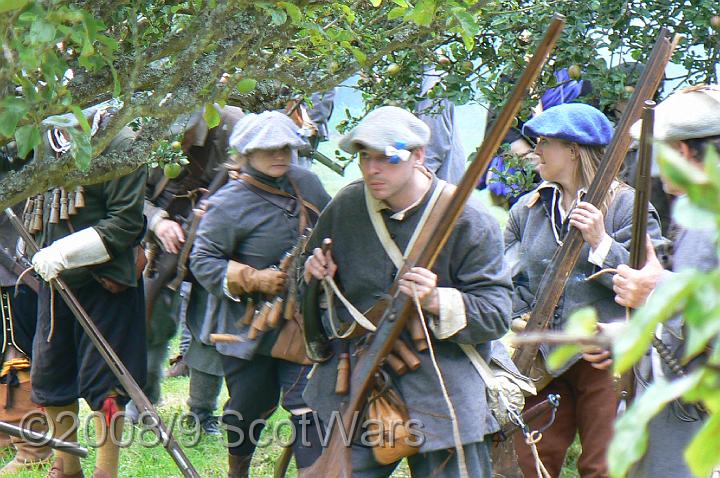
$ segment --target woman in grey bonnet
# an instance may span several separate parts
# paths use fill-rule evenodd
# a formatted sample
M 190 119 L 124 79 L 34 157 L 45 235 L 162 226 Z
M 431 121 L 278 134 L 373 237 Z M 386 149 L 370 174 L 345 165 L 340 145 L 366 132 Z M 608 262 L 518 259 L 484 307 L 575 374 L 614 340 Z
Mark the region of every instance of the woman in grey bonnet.
M 562 329 L 570 315 L 579 308 L 589 306 L 595 309 L 601 324 L 625 317 L 625 310 L 614 302 L 610 273 L 587 281 L 594 272 L 628 262 L 634 195 L 632 189 L 615 179 L 603 203 L 598 208 L 582 199 L 593 180 L 606 146 L 612 138 L 613 128 L 603 113 L 587 104 L 572 103 L 557 106 L 546 110 L 525 123 L 523 134 L 539 138 L 535 151 L 538 157 L 536 170 L 544 180 L 534 191 L 524 196 L 512 207 L 505 233 L 506 257 L 511 268 L 515 290 L 513 300 L 513 316 L 518 317 L 529 314 L 538 299 L 536 295 L 544 273 L 571 227 L 579 229 L 586 244 L 565 288 L 551 322 L 551 329 Z M 583 450 L 577 465 L 582 478 L 604 478 L 608 476 L 606 454 L 612 434 L 612 423 L 616 413 L 617 401 L 611 374 L 599 368 L 610 357 L 606 351 L 587 350 L 583 356 L 578 356 L 561 369 L 552 371 L 551 382 L 535 396 L 526 399 L 526 409 L 548 398 L 548 394 L 561 394 L 562 400 L 555 421 L 538 444 L 539 455 L 552 477 L 559 475 L 568 448 L 578 432 Z M 523 440 L 516 440 L 516 450 L 525 476 L 535 476 L 535 462 L 530 449 Z M 655 241 L 661 240 L 658 220 L 653 209 L 648 220 L 648 232 Z M 540 349 L 540 359 L 544 360 L 552 348 L 544 344 Z
M 209 334 L 218 333 L 240 336 L 241 342 L 215 344 L 220 354 L 230 397 L 225 407 L 223 421 L 227 426 L 229 454 L 229 478 L 248 478 L 251 459 L 266 419 L 275 411 L 281 394 L 283 407 L 289 411 L 296 438 L 292 446 L 299 470 L 308 466 L 320 455 L 318 434 L 312 429 L 316 422 L 301 396 L 309 367 L 271 356 L 281 326 L 254 335 L 254 325 L 243 321 L 244 316 L 252 318 L 254 311 L 287 289 L 288 275 L 277 267 L 281 258 L 297 244 L 299 235 L 308 227 L 312 226 L 330 198 L 315 174 L 291 163 L 297 162 L 297 150 L 305 144 L 295 124 L 284 113 L 266 112 L 258 115 L 248 115 L 237 123 L 229 140 L 230 146 L 237 151 L 234 179 L 212 196 L 199 228 L 191 259 L 191 271 L 210 295 L 201 339 L 210 345 Z

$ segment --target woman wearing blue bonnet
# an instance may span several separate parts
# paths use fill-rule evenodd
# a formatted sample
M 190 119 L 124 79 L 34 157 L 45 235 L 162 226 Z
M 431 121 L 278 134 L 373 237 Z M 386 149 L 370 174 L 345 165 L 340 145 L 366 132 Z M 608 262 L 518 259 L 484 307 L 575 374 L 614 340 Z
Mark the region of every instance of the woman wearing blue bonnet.
M 589 281 L 585 279 L 601 268 L 614 268 L 628 262 L 634 194 L 631 188 L 618 180 L 614 180 L 603 203 L 597 207 L 582 199 L 593 180 L 606 147 L 613 135 L 613 127 L 605 115 L 594 107 L 577 102 L 549 108 L 527 122 L 522 130 L 526 135 L 538 138 L 535 150 L 537 157 L 536 170 L 543 181 L 535 190 L 524 196 L 512 207 L 505 232 L 505 256 L 511 269 L 515 290 L 513 298 L 513 317 L 525 316 L 532 310 L 543 274 L 572 226 L 582 233 L 585 244 L 555 311 L 550 327 L 562 330 L 572 312 L 587 306 L 595 308 L 601 324 L 624 318 L 625 310 L 615 303 L 612 288 L 612 278 L 608 275 Z M 599 368 L 609 357 L 606 352 L 587 350 L 561 369 L 551 371 L 552 381 L 535 396 L 526 400 L 527 409 L 545 400 L 549 394 L 560 394 L 562 398 L 555 422 L 544 434 L 538 445 L 540 457 L 552 476 L 559 476 L 567 450 L 578 432 L 583 450 L 578 462 L 579 474 L 584 478 L 604 478 L 608 476 L 606 455 L 617 405 L 612 376 Z M 535 464 L 530 448 L 521 439 L 515 444 L 524 476 L 534 476 Z M 648 221 L 648 232 L 656 243 L 661 240 L 659 223 L 652 209 Z M 540 349 L 540 360 L 545 360 L 553 348 L 543 344 Z

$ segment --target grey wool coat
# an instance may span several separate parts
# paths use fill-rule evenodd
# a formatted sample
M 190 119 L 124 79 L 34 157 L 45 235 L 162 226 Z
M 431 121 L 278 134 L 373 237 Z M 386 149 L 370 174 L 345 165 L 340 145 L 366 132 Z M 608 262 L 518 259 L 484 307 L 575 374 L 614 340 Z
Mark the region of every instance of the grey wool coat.
M 693 406 L 675 401 L 663 408 L 651 421 L 649 425 L 648 451 L 629 476 L 633 478 L 690 478 L 694 476 L 687 467 L 682 453 L 704 423 Z M 715 235 L 707 231 L 682 229 L 678 233 L 674 246 L 673 272 L 691 269 L 709 271 L 718 267 L 718 259 Z M 683 317 L 679 314 L 665 323 L 660 338 L 671 350 L 676 358 L 680 358 L 683 354 L 684 344 Z M 636 367 L 637 390 L 640 394 L 656 377 L 650 349 Z M 661 363 L 662 371 L 666 378 L 671 380 L 674 376 L 666 363 Z M 661 281 L 672 281 L 672 273 L 667 271 Z
M 538 288 L 544 273 L 560 245 L 553 232 L 551 188 L 538 189 L 520 198 L 511 209 L 505 231 L 505 255 L 511 267 L 515 289 L 513 297 L 513 316 L 517 317 L 532 310 L 537 299 Z M 562 329 L 570 315 L 578 309 L 587 306 L 595 308 L 600 322 L 611 322 L 625 317 L 625 310 L 615 302 L 612 287 L 612 274 L 604 274 L 593 281 L 585 281 L 588 277 L 601 269 L 587 260 L 591 250 L 589 245 L 585 244 L 575 267 L 572 271 L 551 321 L 551 329 Z M 635 193 L 632 188 L 619 186 L 604 216 L 605 230 L 612 239 L 612 244 L 601 268 L 614 268 L 629 261 L 629 247 L 632 229 L 632 213 Z M 659 221 L 653 207 L 649 213 L 647 231 L 655 245 L 664 241 L 661 235 Z M 578 360 L 578 356 L 560 369 L 552 373 L 558 377 Z M 539 350 L 545 358 L 553 348 L 543 343 Z M 560 242 L 567 232 L 567 222 L 559 233 Z
M 501 233 L 497 223 L 481 204 L 471 200 L 465 207 L 447 243 L 433 268 L 438 277 L 438 286 L 456 288 L 461 292 L 467 319 L 467 326 L 445 340 L 438 340 L 431 334 L 436 356 L 458 419 L 462 444 L 482 442 L 486 435 L 497 430 L 498 426 L 488 410 L 484 383 L 458 344 L 473 344 L 487 361 L 490 354 L 491 342 L 505 334 L 508 328 L 511 309 L 511 280 L 503 259 Z M 349 301 L 360 311 L 365 311 L 390 289 L 396 270 L 376 234 L 366 207 L 363 181 L 355 181 L 340 191 L 322 214 L 307 247 L 309 252 L 328 236 L 333 240 L 332 254 L 338 266 L 335 280 Z M 398 377 L 388 370 L 395 387 L 407 404 L 410 417 L 422 424 L 425 440 L 420 449 L 421 453 L 454 447 L 450 415 L 428 352 L 417 354 L 423 363 L 419 369 Z M 331 413 L 342 409 L 342 398 L 334 393 L 337 371 L 337 353 L 329 360 L 315 366 L 303 397 L 327 425 Z M 391 219 L 388 209 L 381 212 L 391 237 L 402 251 L 406 247 L 430 196 L 429 191 L 419 204 L 406 213 L 402 220 Z M 358 339 L 350 342 L 351 367 L 355 365 Z M 335 300 L 338 318 L 349 321 L 347 311 Z M 437 184 L 437 179 L 433 178 L 432 192 Z
M 195 278 L 209 293 L 199 340 L 210 346 L 209 334 L 224 333 L 247 337 L 250 327 L 242 324 L 247 300 L 252 296 L 244 296 L 237 302 L 225 295 L 223 288 L 228 262 L 232 260 L 260 269 L 277 265 L 285 252 L 289 251 L 297 243 L 299 232 L 299 205 L 295 200 L 286 204 L 289 209 L 282 209 L 268 200 L 241 180 L 232 180 L 209 199 L 209 206 L 200 223 L 190 260 L 190 266 Z M 293 190 L 287 178 L 292 179 L 297 185 L 304 200 L 311 203 L 321 210 L 331 199 L 315 174 L 294 164 L 283 178 L 275 180 L 256 172 L 246 171 L 259 180 L 294 195 Z M 271 330 L 255 339 L 237 343 L 215 345 L 217 350 L 224 355 L 250 360 L 260 347 L 267 355 L 276 337 L 276 330 Z M 264 298 L 253 295 L 254 304 L 261 304 Z

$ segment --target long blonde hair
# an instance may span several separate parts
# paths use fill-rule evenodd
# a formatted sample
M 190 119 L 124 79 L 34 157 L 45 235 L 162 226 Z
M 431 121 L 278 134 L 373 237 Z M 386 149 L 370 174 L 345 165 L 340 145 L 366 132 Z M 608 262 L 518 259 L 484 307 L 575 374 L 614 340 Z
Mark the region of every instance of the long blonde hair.
M 605 147 L 601 146 L 588 146 L 575 143 L 570 143 L 572 151 L 577 159 L 578 165 L 576 169 L 576 176 L 575 178 L 578 188 L 589 188 L 597 173 L 601 161 L 604 155 Z M 605 215 L 617 192 L 624 188 L 627 189 L 627 185 L 621 181 L 617 177 L 613 178 L 620 183 L 620 187 L 616 188 L 611 187 L 600 206 L 600 209 Z

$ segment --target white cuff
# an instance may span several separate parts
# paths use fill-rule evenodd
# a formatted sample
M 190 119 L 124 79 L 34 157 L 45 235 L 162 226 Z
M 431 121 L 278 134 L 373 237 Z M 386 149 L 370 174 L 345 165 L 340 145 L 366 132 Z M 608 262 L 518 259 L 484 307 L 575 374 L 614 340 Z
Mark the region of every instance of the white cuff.
M 461 292 L 454 288 L 437 288 L 438 298 L 440 313 L 438 318 L 433 317 L 429 322 L 429 327 L 438 339 L 446 339 L 454 335 L 467 326 L 467 321 L 464 300 Z
M 49 246 L 38 251 L 33 257 L 32 263 L 35 270 L 47 281 L 56 278 L 62 271 L 106 262 L 111 259 L 99 233 L 91 226 L 55 241 Z
M 232 294 L 229 290 L 228 284 L 227 269 L 223 279 L 222 287 L 224 295 L 230 299 L 236 302 L 241 302 L 242 300 L 239 296 Z
M 148 229 L 154 233 L 157 225 L 161 220 L 169 218 L 169 215 L 167 211 L 162 209 L 150 217 L 148 220 Z
M 588 257 L 588 261 L 592 263 L 597 266 L 602 268 L 605 261 L 612 245 L 613 239 L 606 233 L 601 241 L 595 249 L 591 249 L 591 251 Z

